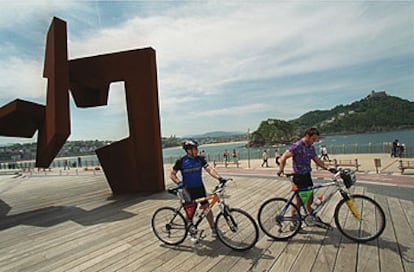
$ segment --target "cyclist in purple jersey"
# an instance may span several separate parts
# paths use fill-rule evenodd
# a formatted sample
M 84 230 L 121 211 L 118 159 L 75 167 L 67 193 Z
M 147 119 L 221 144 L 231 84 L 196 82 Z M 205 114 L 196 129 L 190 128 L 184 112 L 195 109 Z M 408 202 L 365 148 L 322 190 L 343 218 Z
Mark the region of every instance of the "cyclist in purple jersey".
M 171 180 L 177 184 L 179 188 L 184 188 L 185 192 L 190 198 L 185 200 L 188 201 L 190 205 L 194 205 L 193 209 L 197 208 L 193 200 L 206 196 L 206 192 L 202 178 L 202 170 L 204 170 L 213 177 L 224 183 L 228 180 L 221 177 L 214 168 L 210 167 L 204 157 L 198 155 L 198 142 L 192 139 L 188 139 L 183 142 L 183 148 L 186 152 L 186 155 L 176 161 L 170 174 Z M 212 235 L 215 236 L 216 232 L 214 228 L 214 219 L 211 209 L 206 217 L 211 228 Z M 201 208 L 205 208 L 209 203 L 206 201 L 201 204 Z M 178 178 L 177 173 L 181 171 L 182 181 Z
M 293 181 L 295 185 L 299 188 L 303 188 L 313 186 L 313 182 L 311 176 L 311 159 L 319 166 L 324 169 L 332 172 L 337 170 L 327 168 L 325 164 L 318 156 L 313 145 L 319 138 L 319 131 L 315 128 L 310 128 L 305 132 L 303 137 L 298 141 L 292 144 L 285 152 L 282 156 L 280 160 L 279 170 L 277 174 L 282 176 L 287 159 L 292 158 L 293 163 L 292 163 L 294 175 L 293 176 Z M 307 201 L 306 206 L 309 212 L 312 212 L 312 208 L 310 207 L 313 201 L 313 192 Z M 297 197 L 295 203 L 299 209 L 301 204 L 301 203 Z

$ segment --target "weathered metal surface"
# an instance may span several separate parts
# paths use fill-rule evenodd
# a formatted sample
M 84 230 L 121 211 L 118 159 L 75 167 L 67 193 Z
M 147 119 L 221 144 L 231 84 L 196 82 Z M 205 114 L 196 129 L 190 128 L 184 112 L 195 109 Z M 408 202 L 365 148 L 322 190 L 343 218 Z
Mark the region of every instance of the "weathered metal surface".
M 21 137 L 32 138 L 38 128 L 42 125 L 44 118 L 45 106 L 38 104 L 18 99 L 17 99 L 0 108 L 0 135 L 12 137 Z
M 48 33 L 45 58 L 44 75 L 48 80 L 47 97 L 46 107 L 29 102 L 18 100 L 0 108 L 0 134 L 6 136 L 31 137 L 38 128 L 38 136 L 36 166 L 41 167 L 48 167 L 63 146 L 70 134 L 69 95 L 70 90 L 78 107 L 95 107 L 107 104 L 110 83 L 118 81 L 125 81 L 125 86 L 129 131 L 129 137 L 97 150 L 97 154 L 113 193 L 117 194 L 145 192 L 159 192 L 164 190 L 164 181 L 158 98 L 156 63 L 155 51 L 151 48 L 147 48 L 77 59 L 67 61 L 67 45 L 66 22 L 54 17 Z

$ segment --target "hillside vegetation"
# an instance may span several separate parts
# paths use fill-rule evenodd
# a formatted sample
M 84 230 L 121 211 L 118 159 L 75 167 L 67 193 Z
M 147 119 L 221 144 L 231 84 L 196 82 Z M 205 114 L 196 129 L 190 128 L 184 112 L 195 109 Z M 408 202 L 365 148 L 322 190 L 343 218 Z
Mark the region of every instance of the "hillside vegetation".
M 309 112 L 296 119 L 290 121 L 286 121 L 275 119 L 270 119 L 261 122 L 259 127 L 252 135 L 250 142 L 250 146 L 255 146 L 272 145 L 289 142 L 301 136 L 304 130 L 311 127 L 317 127 L 324 135 L 331 134 L 338 134 L 359 133 L 381 131 L 404 129 L 414 127 L 414 102 L 388 95 L 384 92 L 373 92 L 365 98 L 348 105 L 339 105 L 330 110 L 317 110 Z

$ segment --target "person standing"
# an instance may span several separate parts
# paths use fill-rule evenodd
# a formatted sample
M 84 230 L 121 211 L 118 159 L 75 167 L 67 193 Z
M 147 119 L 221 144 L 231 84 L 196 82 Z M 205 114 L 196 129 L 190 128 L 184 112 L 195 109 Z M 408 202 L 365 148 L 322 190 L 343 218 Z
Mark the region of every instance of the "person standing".
M 327 145 L 321 145 L 320 150 L 320 159 L 324 161 L 330 161 L 329 159 L 328 150 L 326 146 Z
M 395 139 L 392 144 L 391 153 L 391 157 L 397 157 L 397 151 L 399 143 L 397 139 Z
M 275 162 L 278 167 L 280 164 L 279 160 L 280 158 L 280 151 L 281 150 L 277 149 L 275 151 Z
M 237 156 L 236 149 L 233 149 L 232 152 L 232 157 L 234 162 L 236 163 L 237 161 Z
M 320 133 L 316 128 L 309 128 L 304 134 L 302 138 L 298 141 L 294 143 L 285 151 L 281 157 L 280 161 L 279 170 L 276 175 L 280 176 L 283 174 L 287 159 L 292 158 L 293 164 L 293 183 L 299 188 L 304 188 L 308 187 L 313 186 L 313 182 L 311 176 L 311 160 L 313 160 L 317 165 L 326 170 L 336 173 L 336 168 L 329 169 L 322 160 L 318 157 L 313 144 L 318 141 Z M 313 201 L 313 192 L 309 198 L 306 204 L 307 211 L 312 212 L 311 204 Z M 295 203 L 300 210 L 301 203 L 297 196 L 295 200 Z M 315 218 L 315 219 L 323 223 L 319 217 Z
M 64 160 L 64 170 L 67 170 L 65 169 L 70 170 L 70 166 L 69 165 L 68 160 Z
M 264 150 L 262 154 L 262 157 L 263 161 L 261 165 L 261 167 L 264 167 L 265 164 L 267 168 L 268 166 L 269 168 L 268 164 L 268 155 L 266 150 Z
M 227 162 L 228 160 L 228 156 L 229 154 L 227 149 L 225 149 L 223 153 L 224 161 Z
M 206 170 L 208 174 L 222 183 L 224 183 L 228 180 L 220 176 L 214 168 L 210 167 L 205 158 L 198 155 L 198 147 L 199 145 L 197 141 L 192 139 L 188 139 L 183 142 L 182 146 L 186 153 L 186 155 L 176 161 L 170 173 L 170 177 L 173 182 L 177 184 L 179 188 L 183 188 L 186 194 L 191 198 L 187 200 L 190 204 L 195 206 L 191 209 L 195 211 L 197 203 L 193 200 L 206 196 L 206 192 L 202 176 L 202 169 Z M 210 210 L 206 217 L 211 229 L 211 233 L 214 238 L 216 235 L 216 231 L 214 227 L 214 219 L 212 211 Z M 207 200 L 201 203 L 201 208 L 206 208 L 209 204 Z M 178 178 L 177 173 L 181 171 L 182 181 Z M 192 219 L 192 215 L 188 219 Z

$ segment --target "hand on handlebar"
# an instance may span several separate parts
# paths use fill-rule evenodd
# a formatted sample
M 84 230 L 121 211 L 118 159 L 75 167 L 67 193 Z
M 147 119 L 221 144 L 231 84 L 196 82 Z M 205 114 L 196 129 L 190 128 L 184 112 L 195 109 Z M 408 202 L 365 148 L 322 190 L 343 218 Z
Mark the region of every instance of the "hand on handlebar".
M 333 174 L 335 174 L 339 171 L 335 168 L 330 168 L 327 170 Z
M 217 180 L 219 180 L 219 182 L 224 184 L 225 183 L 229 180 L 222 177 L 221 177 Z

